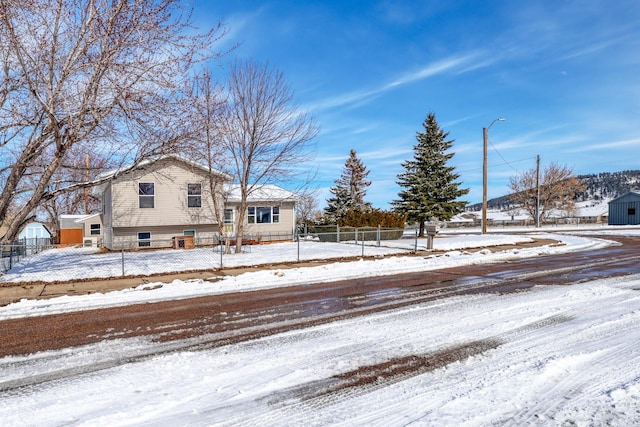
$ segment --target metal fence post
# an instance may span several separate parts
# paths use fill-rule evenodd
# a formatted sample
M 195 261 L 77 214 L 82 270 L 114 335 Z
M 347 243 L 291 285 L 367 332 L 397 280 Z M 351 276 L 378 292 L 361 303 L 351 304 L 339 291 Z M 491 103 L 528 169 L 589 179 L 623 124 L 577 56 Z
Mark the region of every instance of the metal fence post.
M 297 260 L 299 263 L 300 259 L 300 235 L 298 234 L 296 234 L 297 246 Z
M 377 242 L 377 247 L 380 247 L 381 245 L 381 232 L 380 225 L 378 225 L 377 230 L 377 236 L 376 234 Z
M 125 275 L 125 266 L 124 249 L 124 243 L 121 247 L 121 258 L 122 274 L 123 278 Z
M 416 229 L 415 232 L 415 240 L 414 249 L 414 253 L 417 253 L 418 243 L 418 229 Z
M 223 252 L 226 248 L 226 242 L 223 240 L 225 239 L 219 239 L 220 253 L 220 261 L 219 268 L 222 269 L 223 267 Z
M 361 241 L 362 239 L 362 257 L 364 257 L 364 250 L 365 244 L 364 231 L 363 233 Z
M 336 234 L 337 243 L 340 243 L 340 226 L 338 225 L 336 225 L 337 235 Z

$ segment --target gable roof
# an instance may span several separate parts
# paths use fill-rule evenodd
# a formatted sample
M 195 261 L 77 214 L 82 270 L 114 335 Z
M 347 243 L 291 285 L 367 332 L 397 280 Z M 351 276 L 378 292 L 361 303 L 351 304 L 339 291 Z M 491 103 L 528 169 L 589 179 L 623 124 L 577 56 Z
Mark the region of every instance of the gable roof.
M 269 184 L 263 184 L 265 185 L 256 186 L 254 190 L 248 196 L 247 201 L 252 202 L 257 202 L 262 201 L 266 202 L 273 201 L 297 201 L 301 198 L 298 194 L 275 185 Z M 225 184 L 225 193 L 229 202 L 240 202 L 240 184 Z
M 20 230 L 19 236 L 24 234 L 29 228 L 38 228 L 44 230 L 49 238 L 52 236 L 52 235 L 49 229 L 46 225 L 46 224 L 39 222 L 36 221 L 28 223 Z
M 166 154 L 156 156 L 143 160 L 137 164 L 123 167 L 102 173 L 96 178 L 100 180 L 117 178 L 120 175 L 155 163 L 162 160 L 172 160 L 183 163 L 189 166 L 194 167 L 208 174 L 210 170 L 208 166 L 177 154 Z M 218 170 L 212 169 L 211 172 L 215 175 L 219 176 L 225 181 L 229 181 L 233 179 L 232 176 Z
M 609 202 L 609 204 L 615 203 L 615 202 L 623 200 L 640 200 L 640 191 L 631 191 L 614 199 Z

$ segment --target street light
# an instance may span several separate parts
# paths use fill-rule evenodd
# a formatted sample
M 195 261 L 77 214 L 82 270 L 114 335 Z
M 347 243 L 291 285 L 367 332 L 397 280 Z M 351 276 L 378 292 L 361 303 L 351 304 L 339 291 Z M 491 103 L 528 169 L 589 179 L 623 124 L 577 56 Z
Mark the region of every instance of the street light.
M 484 151 L 483 160 L 483 193 L 482 230 L 482 234 L 487 234 L 487 196 L 488 174 L 488 131 L 491 126 L 497 121 L 505 121 L 505 118 L 498 118 L 493 120 L 489 126 L 483 128 L 483 147 Z

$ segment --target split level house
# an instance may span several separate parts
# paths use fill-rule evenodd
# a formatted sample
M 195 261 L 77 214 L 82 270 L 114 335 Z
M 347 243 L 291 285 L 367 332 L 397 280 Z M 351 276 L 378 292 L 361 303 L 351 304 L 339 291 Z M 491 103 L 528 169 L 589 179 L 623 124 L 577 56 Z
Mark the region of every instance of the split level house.
M 94 190 L 102 199 L 102 212 L 98 215 L 75 219 L 76 224 L 81 225 L 84 240 L 93 235 L 107 248 L 116 250 L 122 249 L 175 246 L 175 242 L 187 240 L 196 244 L 210 244 L 218 240 L 220 229 L 216 217 L 224 218 L 223 228 L 227 236 L 234 236 L 240 201 L 238 187 L 230 183 L 232 177 L 219 171 L 210 171 L 208 167 L 178 155 L 164 155 L 142 162 L 134 167 L 118 169 L 104 174 L 99 178 L 107 180 Z M 291 239 L 295 228 L 295 213 L 296 193 L 272 185 L 259 186 L 248 198 L 249 205 L 245 216 L 243 238 L 255 241 Z M 210 173 L 217 184 L 214 188 L 215 194 L 211 192 Z M 221 211 L 218 217 L 213 210 L 216 205 Z

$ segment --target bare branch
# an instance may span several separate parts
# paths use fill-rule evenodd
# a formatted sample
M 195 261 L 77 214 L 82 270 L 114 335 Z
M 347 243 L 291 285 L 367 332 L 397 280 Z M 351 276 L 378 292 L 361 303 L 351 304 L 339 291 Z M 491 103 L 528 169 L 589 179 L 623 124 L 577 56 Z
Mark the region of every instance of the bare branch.
M 28 0 L 1 0 L 0 6 L 0 122 L 0 171 L 0 226 L 8 225 L 7 239 L 17 233 L 19 225 L 42 203 L 62 194 L 70 193 L 88 184 L 75 182 L 66 188 L 51 185 L 59 170 L 68 164 L 74 152 L 93 151 L 122 164 L 136 162 L 154 155 L 179 151 L 181 143 L 194 131 L 185 125 L 192 121 L 184 116 L 191 112 L 182 105 L 185 78 L 196 63 L 219 56 L 211 50 L 212 44 L 225 33 L 220 25 L 202 33 L 195 33 L 191 25 L 191 10 L 184 7 L 181 0 Z M 9 218 L 7 214 L 12 205 L 14 214 Z
M 575 211 L 575 205 L 576 195 L 585 190 L 585 184 L 573 175 L 573 170 L 569 167 L 552 163 L 542 171 L 540 182 L 539 219 L 548 218 L 553 211 L 562 211 L 568 216 Z M 511 201 L 530 214 L 535 219 L 538 202 L 537 198 L 536 177 L 537 173 L 536 169 L 530 169 L 516 176 L 510 178 L 510 188 L 512 192 L 510 196 Z

